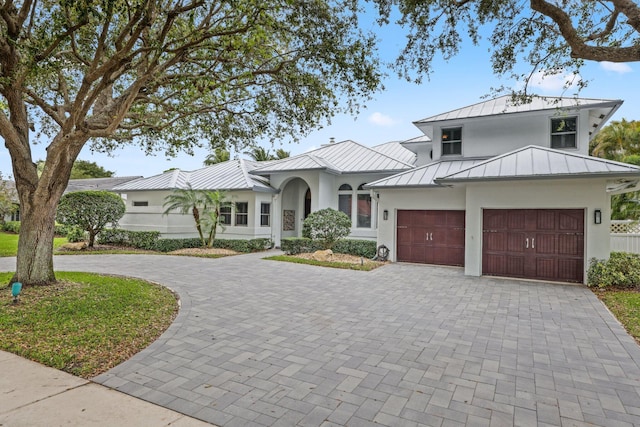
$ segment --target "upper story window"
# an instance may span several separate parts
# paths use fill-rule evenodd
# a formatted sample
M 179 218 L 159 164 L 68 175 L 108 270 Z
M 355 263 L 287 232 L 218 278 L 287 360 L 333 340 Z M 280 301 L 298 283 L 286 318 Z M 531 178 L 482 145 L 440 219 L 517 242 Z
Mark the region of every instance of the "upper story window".
M 460 126 L 455 128 L 450 128 L 442 129 L 441 142 L 442 140 L 442 155 L 462 155 L 462 129 Z
M 551 118 L 551 148 L 557 149 L 570 148 L 577 148 L 577 117 L 569 117 L 567 118 Z
M 338 196 L 338 205 L 339 211 L 345 213 L 351 219 L 352 205 L 352 187 L 348 184 L 344 184 L 339 187 Z

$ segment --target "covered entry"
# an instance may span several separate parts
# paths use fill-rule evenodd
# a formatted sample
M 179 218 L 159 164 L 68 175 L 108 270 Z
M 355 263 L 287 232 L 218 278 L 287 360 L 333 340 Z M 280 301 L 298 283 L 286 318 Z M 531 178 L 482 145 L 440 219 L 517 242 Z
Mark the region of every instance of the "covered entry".
M 583 283 L 584 269 L 584 209 L 483 209 L 482 274 L 490 275 Z
M 464 266 L 465 238 L 465 211 L 459 210 L 397 210 L 397 261 L 457 266 Z

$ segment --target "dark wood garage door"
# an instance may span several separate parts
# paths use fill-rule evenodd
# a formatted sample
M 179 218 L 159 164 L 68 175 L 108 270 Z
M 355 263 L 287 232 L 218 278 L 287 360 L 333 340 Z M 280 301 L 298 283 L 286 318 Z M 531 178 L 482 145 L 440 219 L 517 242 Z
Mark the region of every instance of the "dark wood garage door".
M 580 209 L 536 210 L 502 210 L 484 209 L 483 214 L 483 255 L 482 264 L 483 274 L 490 275 L 559 281 L 582 282 L 584 271 L 584 211 Z
M 408 262 L 460 266 L 464 266 L 465 220 L 465 211 L 439 210 L 398 210 L 397 215 L 397 260 L 401 262 Z

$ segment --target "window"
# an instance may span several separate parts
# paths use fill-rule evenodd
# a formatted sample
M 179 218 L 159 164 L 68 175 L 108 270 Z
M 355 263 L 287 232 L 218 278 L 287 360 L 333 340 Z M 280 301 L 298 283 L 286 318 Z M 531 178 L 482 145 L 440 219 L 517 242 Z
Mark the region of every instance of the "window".
M 454 128 L 442 129 L 442 155 L 462 155 L 462 139 L 461 134 L 462 128 L 460 127 Z
M 261 207 L 260 224 L 262 226 L 270 226 L 270 203 L 261 203 Z
M 222 224 L 227 225 L 231 225 L 232 211 L 232 209 L 230 205 L 220 206 L 220 215 L 219 219 Z
M 248 226 L 248 202 L 236 202 L 235 225 L 238 226 Z
M 577 142 L 576 138 L 577 134 L 577 117 L 571 117 L 567 118 L 551 118 L 551 148 L 559 149 L 566 148 L 577 148 Z
M 342 184 L 339 188 L 338 210 L 346 214 L 351 219 L 352 207 L 352 187 L 348 184 Z
M 363 188 L 364 184 L 361 184 L 358 188 L 359 193 L 357 195 L 357 228 L 371 228 L 371 198 L 370 193 Z
M 133 206 L 136 207 L 142 207 L 149 206 L 149 205 L 148 201 L 133 201 Z

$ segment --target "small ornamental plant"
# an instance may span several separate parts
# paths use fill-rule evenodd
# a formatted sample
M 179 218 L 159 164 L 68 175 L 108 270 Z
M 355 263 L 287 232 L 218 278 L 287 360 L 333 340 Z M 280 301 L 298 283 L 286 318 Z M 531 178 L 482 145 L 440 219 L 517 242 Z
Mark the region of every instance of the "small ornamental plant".
M 348 236 L 351 230 L 351 219 L 344 213 L 330 208 L 326 208 L 312 213 L 304 220 L 303 227 L 303 236 L 315 240 L 319 241 L 324 249 L 332 249 L 336 242 Z

